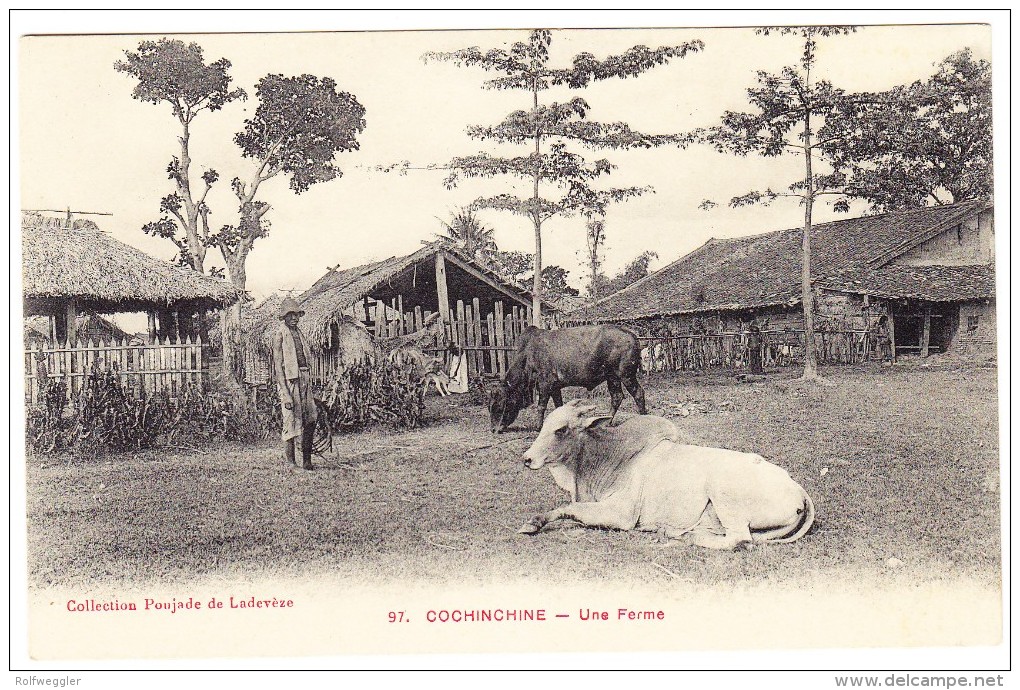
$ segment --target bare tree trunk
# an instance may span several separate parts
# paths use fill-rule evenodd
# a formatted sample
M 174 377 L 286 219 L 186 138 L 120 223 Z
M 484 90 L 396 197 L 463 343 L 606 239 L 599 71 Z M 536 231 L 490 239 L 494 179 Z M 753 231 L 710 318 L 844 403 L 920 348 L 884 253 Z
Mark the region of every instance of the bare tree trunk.
M 540 163 L 539 159 L 540 155 L 541 134 L 537 130 L 536 124 L 535 141 L 535 167 L 533 183 L 533 203 L 532 216 L 535 233 L 535 244 L 534 261 L 532 325 L 541 328 L 543 323 L 541 311 L 542 281 L 542 249 L 540 205 Z M 533 84 L 533 104 L 536 112 L 538 108 L 538 89 L 536 80 Z
M 541 253 L 542 249 L 541 224 L 536 218 L 534 227 L 535 231 L 534 277 L 533 278 L 533 302 L 532 325 L 541 328 L 543 323 L 541 314 L 542 280 L 541 272 L 542 262 Z
M 187 238 L 187 244 L 193 269 L 200 273 L 204 273 L 204 262 L 206 250 L 199 237 L 198 219 L 199 215 L 198 204 L 195 203 L 190 186 L 190 168 L 191 160 L 189 147 L 190 137 L 189 119 L 184 119 L 183 124 L 183 133 L 179 140 L 181 147 L 180 177 L 176 180 L 177 186 L 185 206 L 184 214 L 181 218 Z
M 813 380 L 818 378 L 814 333 L 814 308 L 810 270 L 812 217 L 814 191 L 812 173 L 812 150 L 810 120 L 810 110 L 805 113 L 804 142 L 804 151 L 806 168 L 805 189 L 805 210 L 802 240 L 802 256 L 801 295 L 804 317 L 805 345 L 805 357 L 803 379 Z
M 244 379 L 241 334 L 241 321 L 243 297 L 246 283 L 246 269 L 244 263 L 244 258 L 236 252 L 227 257 L 228 270 L 231 282 L 237 291 L 239 296 L 238 300 L 222 312 L 221 321 L 223 379 L 228 388 L 240 390 Z

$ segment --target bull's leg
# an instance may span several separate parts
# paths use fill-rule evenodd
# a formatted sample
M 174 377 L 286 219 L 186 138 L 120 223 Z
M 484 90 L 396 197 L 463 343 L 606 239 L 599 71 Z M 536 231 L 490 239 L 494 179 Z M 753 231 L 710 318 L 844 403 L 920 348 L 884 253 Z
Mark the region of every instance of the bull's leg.
M 708 548 L 726 550 L 732 550 L 743 543 L 753 543 L 747 518 L 735 511 L 713 503 L 715 514 L 725 533 L 724 535 L 720 535 L 702 532 L 692 535 L 692 541 L 696 544 Z
M 538 409 L 538 428 L 540 431 L 544 423 L 544 418 L 550 395 L 550 391 L 544 388 L 539 388 L 537 405 Z
M 565 505 L 552 510 L 544 514 L 535 516 L 518 531 L 523 534 L 534 534 L 540 531 L 545 525 L 556 520 L 565 518 L 574 520 L 585 526 L 621 530 L 629 530 L 635 528 L 637 521 L 632 511 L 612 503 L 596 502 L 580 502 Z
M 646 404 L 644 391 L 637 378 L 636 374 L 626 377 L 623 382 L 629 392 L 634 399 L 640 415 L 647 414 Z
M 551 391 L 551 396 L 555 407 L 559 407 L 563 406 L 562 394 L 562 390 L 557 387 Z
M 612 422 L 624 398 L 622 385 L 619 379 L 615 378 L 607 378 L 607 386 L 609 390 L 611 399 L 611 415 L 610 423 Z

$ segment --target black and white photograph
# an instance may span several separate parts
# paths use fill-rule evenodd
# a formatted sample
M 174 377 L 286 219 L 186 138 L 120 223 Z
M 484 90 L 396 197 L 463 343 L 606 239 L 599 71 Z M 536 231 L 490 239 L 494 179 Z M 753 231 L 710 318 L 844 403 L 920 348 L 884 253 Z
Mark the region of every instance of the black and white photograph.
M 462 13 L 268 13 L 232 27 L 222 13 L 138 13 L 135 25 L 104 12 L 60 21 L 60 13 L 34 13 L 12 28 L 11 289 L 11 545 L 12 667 L 21 685 L 64 669 L 621 668 L 732 672 L 752 669 L 790 672 L 782 687 L 937 685 L 1001 686 L 1009 664 L 1008 282 L 1009 241 L 1008 82 L 1008 23 L 999 12 L 761 12 Z

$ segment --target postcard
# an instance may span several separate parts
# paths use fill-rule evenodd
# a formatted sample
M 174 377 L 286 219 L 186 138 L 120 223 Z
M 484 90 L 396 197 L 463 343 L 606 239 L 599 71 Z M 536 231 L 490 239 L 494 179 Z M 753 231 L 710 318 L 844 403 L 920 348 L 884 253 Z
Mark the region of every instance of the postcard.
M 922 667 L 988 670 L 1005 657 L 1003 493 L 1008 485 L 1008 420 L 1000 417 L 1009 307 L 995 263 L 1008 245 L 1008 194 L 994 203 L 993 186 L 993 25 L 983 21 L 864 21 L 852 12 L 829 23 L 758 15 L 738 26 L 735 18 L 580 28 L 454 26 L 444 30 L 348 30 L 330 14 L 320 27 L 231 32 L 196 22 L 192 31 L 26 31 L 18 38 L 17 143 L 21 300 L 13 298 L 14 412 L 24 411 L 24 443 L 13 433 L 12 514 L 25 517 L 24 581 L 26 670 L 142 664 L 344 666 L 348 660 L 457 655 L 525 668 L 536 655 L 566 669 L 584 654 L 611 667 L 618 654 L 652 654 L 640 663 L 659 668 L 662 654 L 726 654 L 728 668 L 761 668 L 760 653 L 803 655 L 777 668 L 877 668 L 867 649 L 905 660 L 926 649 Z

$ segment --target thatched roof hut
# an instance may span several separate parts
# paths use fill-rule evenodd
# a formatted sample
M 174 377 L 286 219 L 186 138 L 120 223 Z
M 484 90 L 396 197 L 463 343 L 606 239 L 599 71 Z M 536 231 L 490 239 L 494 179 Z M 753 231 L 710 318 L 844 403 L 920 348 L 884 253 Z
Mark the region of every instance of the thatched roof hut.
M 236 292 L 228 282 L 206 276 L 159 259 L 121 242 L 104 233 L 90 220 L 76 220 L 69 228 L 63 220 L 25 212 L 22 219 L 23 293 L 26 314 L 53 315 L 65 313 L 68 301 L 73 300 L 77 310 L 95 313 L 138 312 L 184 308 L 195 311 L 219 308 L 236 300 Z
M 342 270 L 330 270 L 297 299 L 306 312 L 304 323 L 313 342 L 326 345 L 331 339 L 331 331 L 354 313 L 365 300 L 387 304 L 398 299 L 402 311 L 421 309 L 442 314 L 445 322 L 451 321 L 450 313 L 459 299 L 469 303 L 476 297 L 488 312 L 497 301 L 529 310 L 531 303 L 531 294 L 446 242 L 436 241 L 425 245 L 416 252 Z

